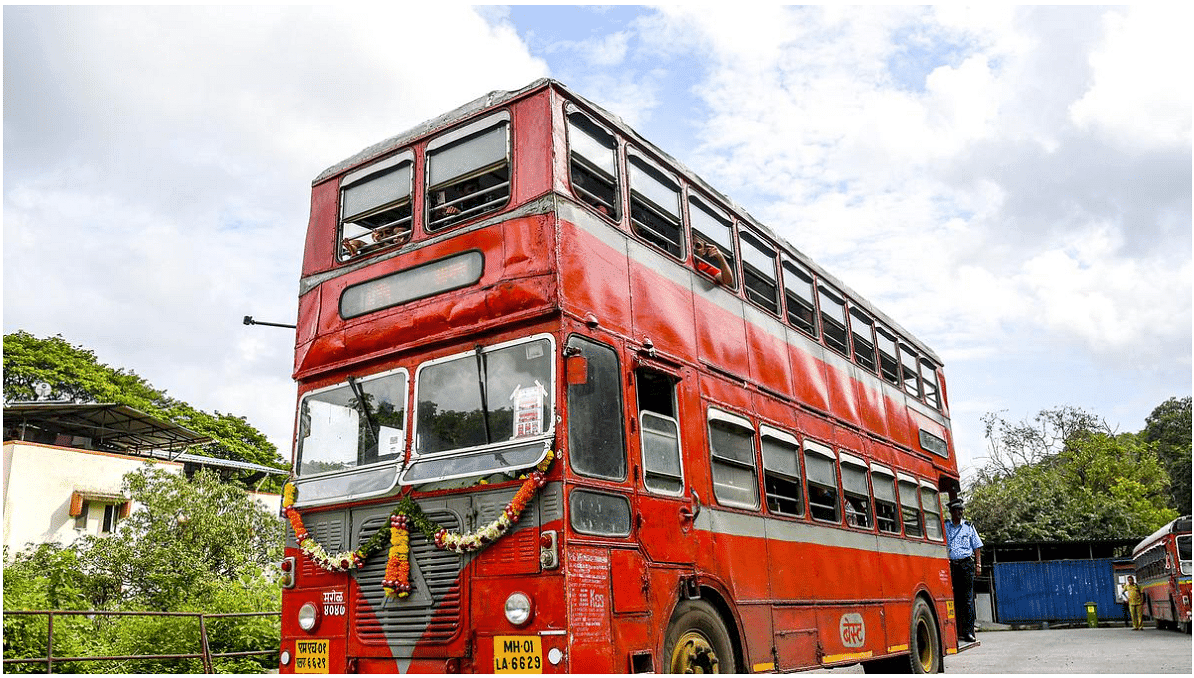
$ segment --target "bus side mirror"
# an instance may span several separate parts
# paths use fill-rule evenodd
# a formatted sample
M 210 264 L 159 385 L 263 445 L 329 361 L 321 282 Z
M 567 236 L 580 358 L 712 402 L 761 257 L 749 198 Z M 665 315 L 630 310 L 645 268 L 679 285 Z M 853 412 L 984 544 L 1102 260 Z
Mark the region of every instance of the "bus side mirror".
M 566 358 L 566 363 L 567 383 L 570 385 L 583 385 L 588 383 L 588 362 L 586 357 L 582 355 L 571 355 Z

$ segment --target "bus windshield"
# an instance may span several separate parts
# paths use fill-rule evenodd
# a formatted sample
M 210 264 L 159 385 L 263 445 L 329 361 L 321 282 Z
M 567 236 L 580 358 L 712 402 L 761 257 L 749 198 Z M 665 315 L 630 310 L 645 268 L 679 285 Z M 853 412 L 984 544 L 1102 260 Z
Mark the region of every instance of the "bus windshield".
M 543 441 L 554 431 L 554 352 L 551 337 L 537 337 L 487 348 L 479 346 L 473 351 L 425 363 L 417 372 L 413 461 L 404 475 L 403 483 L 443 480 L 523 469 L 537 463 L 546 449 Z
M 1185 575 L 1191 574 L 1191 535 L 1180 535 L 1176 537 L 1176 543 L 1179 557 L 1181 573 Z
M 299 425 L 297 475 L 307 477 L 398 459 L 404 451 L 405 408 L 408 376 L 405 369 L 362 378 L 351 378 L 345 383 L 308 394 L 302 401 Z

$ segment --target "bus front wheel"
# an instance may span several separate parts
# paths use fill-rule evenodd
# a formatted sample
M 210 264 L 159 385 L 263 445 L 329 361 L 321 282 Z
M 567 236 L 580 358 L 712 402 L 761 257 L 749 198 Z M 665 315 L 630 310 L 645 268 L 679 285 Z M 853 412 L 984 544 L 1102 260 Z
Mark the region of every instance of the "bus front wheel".
M 666 634 L 664 646 L 664 658 L 667 663 L 665 668 L 668 673 L 736 673 L 736 667 L 732 642 L 724 624 L 714 608 L 704 600 L 685 600 L 678 605 Z

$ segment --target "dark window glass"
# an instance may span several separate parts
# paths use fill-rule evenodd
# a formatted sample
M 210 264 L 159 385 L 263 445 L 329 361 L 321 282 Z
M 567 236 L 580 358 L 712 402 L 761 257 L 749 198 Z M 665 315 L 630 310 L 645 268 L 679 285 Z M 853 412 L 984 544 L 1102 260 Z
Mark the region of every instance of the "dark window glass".
M 897 504 L 894 477 L 876 471 L 871 477 L 875 503 L 877 525 L 881 531 L 898 534 L 900 530 L 900 516 Z
M 917 357 L 910 347 L 900 343 L 901 373 L 905 391 L 910 395 L 919 398 L 921 397 L 920 384 L 918 373 L 918 362 Z
M 879 353 L 880 371 L 883 378 L 887 381 L 898 386 L 900 382 L 900 372 L 897 357 L 896 341 L 895 336 L 880 327 L 876 327 L 876 334 Z
M 846 307 L 841 297 L 822 286 L 818 288 L 823 332 L 826 345 L 844 355 L 849 355 L 847 333 Z
M 627 474 L 624 435 L 621 382 L 618 357 L 614 349 L 575 335 L 568 340 L 567 382 L 568 410 L 569 459 L 572 467 L 578 474 L 615 480 L 624 480 Z
M 919 537 L 923 536 L 921 513 L 919 505 L 917 485 L 911 482 L 901 480 L 898 482 L 903 521 L 906 536 Z
M 860 365 L 872 372 L 876 371 L 873 323 L 867 315 L 856 309 L 850 308 L 850 326 L 853 338 L 854 359 Z
M 938 395 L 936 366 L 932 362 L 923 359 L 920 361 L 922 381 L 921 381 L 924 391 L 924 399 L 927 404 L 936 409 L 941 410 L 941 403 Z
M 684 257 L 684 239 L 680 215 L 679 184 L 640 158 L 630 156 L 629 163 L 631 223 L 635 233 L 649 243 L 677 258 Z
M 574 489 L 569 496 L 569 510 L 571 526 L 578 532 L 585 534 L 599 536 L 624 537 L 630 534 L 631 523 L 629 502 L 625 497 Z
M 814 277 L 796 264 L 785 259 L 783 263 L 785 296 L 787 305 L 787 318 L 792 325 L 814 337 L 818 337 L 814 296 Z
M 872 525 L 870 494 L 867 478 L 868 474 L 866 467 L 859 464 L 847 463 L 843 462 L 841 466 L 842 484 L 845 502 L 845 513 L 847 525 L 855 527 L 870 529 Z
M 740 229 L 740 246 L 743 262 L 743 277 L 747 300 L 773 313 L 778 313 L 778 304 L 775 250 L 770 247 L 758 236 L 744 229 Z
M 676 382 L 673 377 L 653 370 L 639 369 L 635 374 L 641 437 L 641 454 L 644 470 L 644 484 L 652 491 L 670 494 L 679 494 L 683 489 L 683 483 L 678 415 L 676 404 Z
M 510 192 L 509 123 L 503 122 L 427 152 L 428 187 L 427 200 L 429 211 L 428 230 L 435 231 L 499 209 L 508 202 Z
M 806 476 L 808 486 L 810 514 L 814 519 L 831 522 L 840 522 L 839 516 L 838 487 L 835 468 L 836 464 L 835 459 L 810 450 L 810 445 L 806 444 L 805 460 Z
M 603 215 L 615 220 L 620 219 L 619 175 L 617 165 L 617 145 L 615 137 L 580 113 L 571 113 L 568 117 L 568 129 L 570 149 L 570 176 L 573 189 L 579 199 Z
M 804 506 L 801 479 L 800 453 L 798 447 L 794 442 L 771 435 L 764 429 L 761 439 L 761 449 L 763 458 L 764 480 L 768 510 L 778 515 L 800 516 L 804 515 Z

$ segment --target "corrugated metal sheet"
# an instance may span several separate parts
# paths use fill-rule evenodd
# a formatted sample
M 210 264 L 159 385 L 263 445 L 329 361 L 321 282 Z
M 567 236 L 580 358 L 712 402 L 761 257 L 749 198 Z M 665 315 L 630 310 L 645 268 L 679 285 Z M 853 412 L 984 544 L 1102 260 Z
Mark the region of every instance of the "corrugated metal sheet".
M 1112 559 L 1066 560 L 1060 561 L 995 563 L 994 570 L 997 622 L 1004 623 L 1055 621 L 1084 621 L 1086 617 L 1086 602 L 1095 602 L 1100 620 L 1123 618 L 1123 608 L 1116 598 Z

